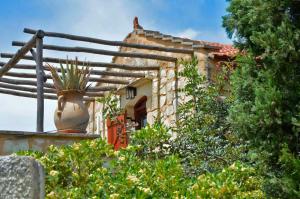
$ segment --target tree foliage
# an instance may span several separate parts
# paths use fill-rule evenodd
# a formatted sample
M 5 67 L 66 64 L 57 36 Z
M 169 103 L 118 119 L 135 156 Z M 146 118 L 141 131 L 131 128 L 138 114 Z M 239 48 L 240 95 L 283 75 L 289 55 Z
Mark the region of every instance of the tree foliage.
M 238 66 L 232 77 L 232 91 L 235 98 L 234 102 L 230 111 L 231 122 L 237 131 L 258 146 L 263 146 L 278 157 L 281 143 L 287 142 L 291 151 L 296 152 L 298 142 L 294 129 L 293 118 L 298 118 L 300 101 L 300 31 L 292 6 L 294 1 L 290 0 L 231 0 L 228 9 L 229 14 L 224 17 L 224 26 L 230 36 L 235 38 L 235 43 L 243 53 L 236 60 Z
M 178 126 L 176 130 L 177 134 L 177 138 L 172 143 L 172 148 L 182 159 L 185 170 L 188 175 L 196 175 L 201 173 L 218 171 L 242 157 L 245 146 L 239 138 L 233 134 L 227 121 L 228 112 L 228 108 L 230 105 L 230 97 L 219 96 L 224 83 L 224 75 L 227 74 L 227 70 L 221 71 L 217 79 L 223 81 L 218 81 L 214 84 L 207 81 L 204 75 L 199 74 L 198 67 L 198 61 L 196 57 L 194 57 L 190 60 L 182 60 L 181 63 L 184 68 L 182 72 L 179 75 L 187 81 L 182 91 L 188 100 L 184 101 L 180 106 L 178 111 L 179 117 Z
M 300 89 L 300 21 L 299 14 L 300 2 L 293 0 L 229 0 L 228 15 L 223 17 L 223 24 L 229 36 L 235 40 L 235 45 L 239 48 L 241 53 L 235 60 L 237 67 L 231 78 L 233 101 L 232 105 L 229 111 L 229 115 L 231 126 L 238 135 L 250 142 L 254 153 L 248 157 L 263 170 L 266 177 L 265 189 L 269 195 L 278 198 L 295 198 L 299 197 L 299 178 L 294 177 L 299 174 L 299 127 Z M 288 167 L 287 160 L 289 160 L 290 164 Z M 296 175 L 291 175 L 291 170 Z M 285 146 L 285 150 L 281 149 Z

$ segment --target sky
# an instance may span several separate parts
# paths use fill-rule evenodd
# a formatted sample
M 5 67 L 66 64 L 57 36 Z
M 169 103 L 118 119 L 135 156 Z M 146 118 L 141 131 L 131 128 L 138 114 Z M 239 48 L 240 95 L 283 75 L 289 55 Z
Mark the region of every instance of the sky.
M 224 0 L 1 0 L 0 15 L 0 52 L 16 53 L 17 48 L 11 46 L 11 41 L 28 41 L 31 37 L 23 32 L 23 28 L 42 29 L 46 31 L 59 32 L 95 37 L 108 40 L 123 40 L 133 29 L 132 21 L 136 15 L 139 19 L 139 23 L 145 29 L 159 31 L 166 34 L 194 39 L 225 43 L 231 43 L 222 27 L 222 18 L 226 13 L 226 8 L 229 4 Z M 35 131 L 36 125 L 36 99 L 25 98 L 0 94 L 0 130 Z M 51 131 L 55 129 L 53 120 L 56 101 L 50 100 L 45 100 L 45 131 Z M 114 47 L 98 45 L 94 45 L 52 38 L 46 38 L 44 42 L 48 44 L 62 44 L 70 46 L 83 46 L 96 47 L 100 49 L 118 50 Z M 69 57 L 79 56 L 91 61 L 97 61 L 110 62 L 112 57 L 104 56 L 99 56 L 82 54 L 68 53 Z M 53 56 L 66 58 L 67 54 L 48 51 L 44 51 L 44 56 Z M 0 57 L 0 61 L 7 61 L 9 60 Z M 20 63 L 28 63 L 25 60 Z

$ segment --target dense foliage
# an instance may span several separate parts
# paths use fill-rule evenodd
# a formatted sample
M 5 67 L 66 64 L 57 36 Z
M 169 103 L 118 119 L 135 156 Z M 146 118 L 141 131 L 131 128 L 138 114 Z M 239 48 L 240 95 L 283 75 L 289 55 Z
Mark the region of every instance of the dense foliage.
M 232 92 L 234 100 L 229 112 L 231 125 L 235 132 L 242 138 L 250 142 L 252 149 L 252 154 L 248 157 L 260 168 L 262 173 L 266 174 L 267 180 L 265 188 L 269 195 L 278 198 L 299 198 L 300 185 L 300 178 L 295 178 L 299 173 L 299 130 L 298 126 L 299 122 L 300 94 L 300 27 L 299 12 L 300 2 L 293 0 L 231 0 L 228 9 L 228 15 L 224 17 L 224 25 L 229 35 L 235 39 L 235 43 L 242 53 L 236 60 L 237 67 L 231 78 Z
M 103 107 L 101 113 L 102 111 L 102 117 L 105 118 L 109 118 L 113 120 L 116 120 L 117 116 L 123 112 L 124 110 L 121 109 L 119 103 L 119 98 L 111 93 L 108 94 L 108 95 L 97 99 L 97 102 L 101 103 Z
M 148 125 L 144 128 L 136 131 L 131 134 L 130 139 L 131 144 L 139 147 L 138 153 L 137 154 L 142 158 L 156 158 L 163 157 L 169 154 L 170 152 L 170 140 L 171 136 L 167 128 L 162 124 L 158 122 L 157 122 L 152 125 L 153 126 Z
M 186 176 L 180 163 L 180 159 L 174 155 L 170 155 L 163 158 L 141 158 L 137 154 L 140 149 L 139 146 L 129 146 L 127 149 L 116 152 L 102 140 L 97 139 L 90 141 L 83 141 L 72 145 L 59 148 L 51 146 L 46 154 L 35 152 L 20 152 L 19 155 L 29 155 L 33 156 L 43 164 L 46 170 L 46 198 L 135 198 L 194 198 L 198 197 L 205 198 L 263 198 L 263 192 L 261 191 L 262 179 L 256 175 L 254 169 L 239 163 L 233 164 L 222 171 L 217 173 L 211 174 L 210 173 L 191 178 Z
M 220 170 L 225 166 L 231 165 L 234 161 L 241 159 L 245 148 L 245 146 L 239 138 L 233 134 L 227 121 L 228 109 L 231 103 L 229 93 L 227 93 L 227 97 L 221 96 L 225 82 L 224 78 L 227 73 L 226 69 L 220 71 L 217 79 L 220 80 L 213 83 L 209 83 L 204 75 L 200 75 L 198 71 L 198 59 L 194 57 L 190 60 L 184 60 L 180 63 L 185 67 L 179 75 L 187 81 L 182 91 L 189 100 L 182 102 L 179 109 L 179 115 L 178 128 L 176 129 L 177 137 L 173 143 L 172 141 L 172 147 L 175 153 L 179 154 L 182 159 L 183 164 L 188 175 L 197 175 L 207 171 L 212 172 Z

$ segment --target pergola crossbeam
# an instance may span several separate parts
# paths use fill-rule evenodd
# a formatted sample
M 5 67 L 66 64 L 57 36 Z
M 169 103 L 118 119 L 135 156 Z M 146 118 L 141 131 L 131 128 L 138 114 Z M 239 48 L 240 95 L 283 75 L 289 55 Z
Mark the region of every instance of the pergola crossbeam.
M 38 92 L 37 91 L 37 89 L 35 87 L 21 86 L 11 84 L 3 83 L 0 82 L 0 88 L 10 89 L 20 91 L 24 91 L 34 93 Z M 83 95 L 90 97 L 103 97 L 104 95 L 104 93 L 102 92 L 87 92 Z M 57 94 L 57 93 L 56 89 L 46 88 L 44 88 L 44 93 L 53 94 Z
M 0 88 L 11 89 L 17 90 L 19 91 L 23 91 L 32 92 L 36 93 L 37 89 L 34 87 L 23 86 L 13 85 L 15 84 L 1 83 L 0 81 Z M 44 92 L 46 93 L 50 93 L 55 94 L 58 92 L 55 89 L 51 88 L 44 88 Z
M 36 41 L 37 35 L 39 33 L 36 33 L 29 41 L 22 46 L 22 48 L 17 51 L 5 65 L 1 68 L 0 73 L 0 77 L 1 77 L 8 71 L 16 64 L 17 64 L 20 59 L 22 59 L 22 58 L 32 47 L 36 45 Z
M 36 86 L 37 82 L 36 81 L 28 80 L 19 80 L 7 78 L 2 78 L 4 77 L 0 78 L 0 82 L 7 83 L 7 84 L 22 85 Z M 87 90 L 87 92 L 91 92 L 108 91 L 113 91 L 117 89 L 115 86 L 102 86 L 100 87 L 89 87 Z M 50 88 L 54 89 L 54 85 L 49 83 L 44 83 L 44 87 L 49 88 Z
M 174 62 L 178 61 L 177 60 L 177 58 L 167 56 L 152 54 L 141 53 L 131 52 L 126 52 L 112 51 L 100 49 L 96 49 L 84 47 L 72 47 L 53 45 L 49 45 L 45 44 L 44 46 L 43 44 L 43 49 L 60 51 L 69 52 L 78 52 L 95 54 L 102 55 L 114 56 L 123 57 L 129 57 L 138 58 L 151 59 L 163 61 Z M 12 43 L 13 46 L 24 46 L 25 44 L 24 42 L 14 41 Z
M 104 78 L 90 77 L 89 80 L 89 82 L 107 83 L 110 84 L 119 84 L 126 85 L 130 83 L 131 82 L 127 80 L 117 79 Z M 7 71 L 6 76 L 14 77 L 27 78 L 35 78 L 37 77 L 36 74 L 30 73 L 20 73 L 12 72 L 8 72 Z M 48 79 L 52 79 L 52 76 L 50 75 L 43 75 Z
M 134 71 L 142 71 L 155 70 L 159 70 L 160 67 L 158 66 L 136 66 L 121 64 L 112 63 L 98 62 L 88 62 L 89 66 L 92 67 L 112 68 L 127 70 Z M 55 63 L 66 63 L 67 60 L 65 59 L 56 58 L 48 57 L 44 57 L 43 60 L 44 62 Z M 0 53 L 0 56 L 3 58 L 10 58 L 14 56 L 14 54 L 8 53 Z M 22 59 L 27 60 L 34 60 L 33 56 L 23 56 Z M 83 61 L 78 61 L 79 66 L 80 65 L 83 65 L 87 63 Z
M 145 73 L 141 73 L 126 72 L 108 71 L 94 70 L 92 70 L 90 71 L 92 75 L 103 75 L 108 76 L 125 77 L 130 77 L 141 78 L 145 77 Z M 17 69 L 22 69 L 35 70 L 36 66 L 37 65 L 23 64 L 17 64 L 12 68 Z M 46 66 L 44 64 L 44 70 L 49 71 L 51 70 Z M 0 66 L 4 66 L 5 64 L 5 62 L 0 62 Z M 61 70 L 60 68 L 56 68 L 57 71 L 60 72 L 61 72 Z
M 89 80 L 89 82 L 99 82 L 103 83 L 118 84 L 129 84 L 130 82 L 126 80 L 115 79 L 104 78 L 90 77 Z M 6 76 L 14 77 L 27 78 L 36 78 L 36 74 L 30 73 L 22 73 L 12 72 L 8 72 L 7 71 Z M 46 77 L 48 79 L 52 79 L 52 76 L 50 75 L 46 75 L 43 77 Z
M 0 88 L 0 93 L 5 94 L 17 96 L 24 97 L 33 98 L 37 98 L 37 94 L 30 93 L 26 92 L 17 91 L 5 89 Z M 47 99 L 57 100 L 57 95 L 44 94 L 44 98 Z M 84 97 L 83 100 L 86 101 L 93 101 L 96 99 L 92 97 Z
M 151 50 L 169 52 L 187 54 L 193 54 L 193 50 L 191 49 L 171 48 L 164 47 L 151 45 L 139 44 L 128 43 L 121 41 L 112 41 L 95 38 L 74 35 L 62 33 L 52 32 L 45 32 L 45 36 L 51 37 L 62 38 L 72 40 L 87 42 L 105 45 L 116 46 L 126 47 L 140 49 Z M 36 30 L 25 28 L 24 33 L 32 34 L 36 34 Z

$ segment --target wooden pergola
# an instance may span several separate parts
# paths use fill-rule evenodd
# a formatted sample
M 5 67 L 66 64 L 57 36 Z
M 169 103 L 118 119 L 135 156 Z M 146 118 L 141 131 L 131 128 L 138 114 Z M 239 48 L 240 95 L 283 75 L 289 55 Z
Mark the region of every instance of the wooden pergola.
M 194 51 L 190 49 L 170 48 L 157 46 L 132 43 L 128 43 L 120 41 L 112 41 L 95 38 L 60 33 L 52 32 L 46 32 L 42 30 L 34 30 L 25 28 L 23 32 L 34 36 L 27 42 L 13 41 L 11 45 L 21 47 L 15 54 L 5 53 L 0 54 L 2 58 L 9 58 L 8 62 L 0 62 L 0 93 L 24 97 L 37 98 L 37 111 L 36 132 L 44 132 L 44 99 L 57 99 L 57 93 L 52 82 L 48 84 L 47 79 L 53 78 L 49 75 L 45 74 L 45 71 L 50 70 L 42 64 L 45 62 L 54 63 L 63 63 L 67 60 L 63 59 L 43 56 L 43 50 L 49 50 L 69 52 L 77 52 L 111 56 L 150 59 L 175 63 L 175 67 L 177 60 L 175 57 L 143 53 L 111 51 L 107 50 L 83 47 L 72 47 L 44 44 L 43 41 L 44 37 L 53 37 L 77 41 L 98 44 L 148 50 L 187 54 L 192 55 Z M 95 97 L 99 97 L 103 96 L 105 91 L 114 91 L 117 87 L 111 85 L 129 85 L 129 81 L 116 78 L 105 78 L 109 76 L 135 78 L 142 78 L 146 76 L 142 71 L 159 70 L 159 65 L 155 66 L 140 66 L 111 63 L 97 62 L 89 62 L 90 67 L 92 67 L 90 82 L 107 83 L 111 86 L 104 86 L 90 87 L 85 94 L 84 100 L 89 101 L 94 101 Z M 35 73 L 12 72 L 8 71 L 12 68 L 19 69 L 35 70 Z M 33 64 L 17 64 L 21 59 L 34 61 Z M 102 70 L 97 70 L 97 68 L 101 68 L 122 69 L 122 72 Z M 78 64 L 83 64 L 83 61 L 79 61 Z M 31 55 L 25 55 L 30 51 Z M 61 69 L 57 69 L 59 73 Z

